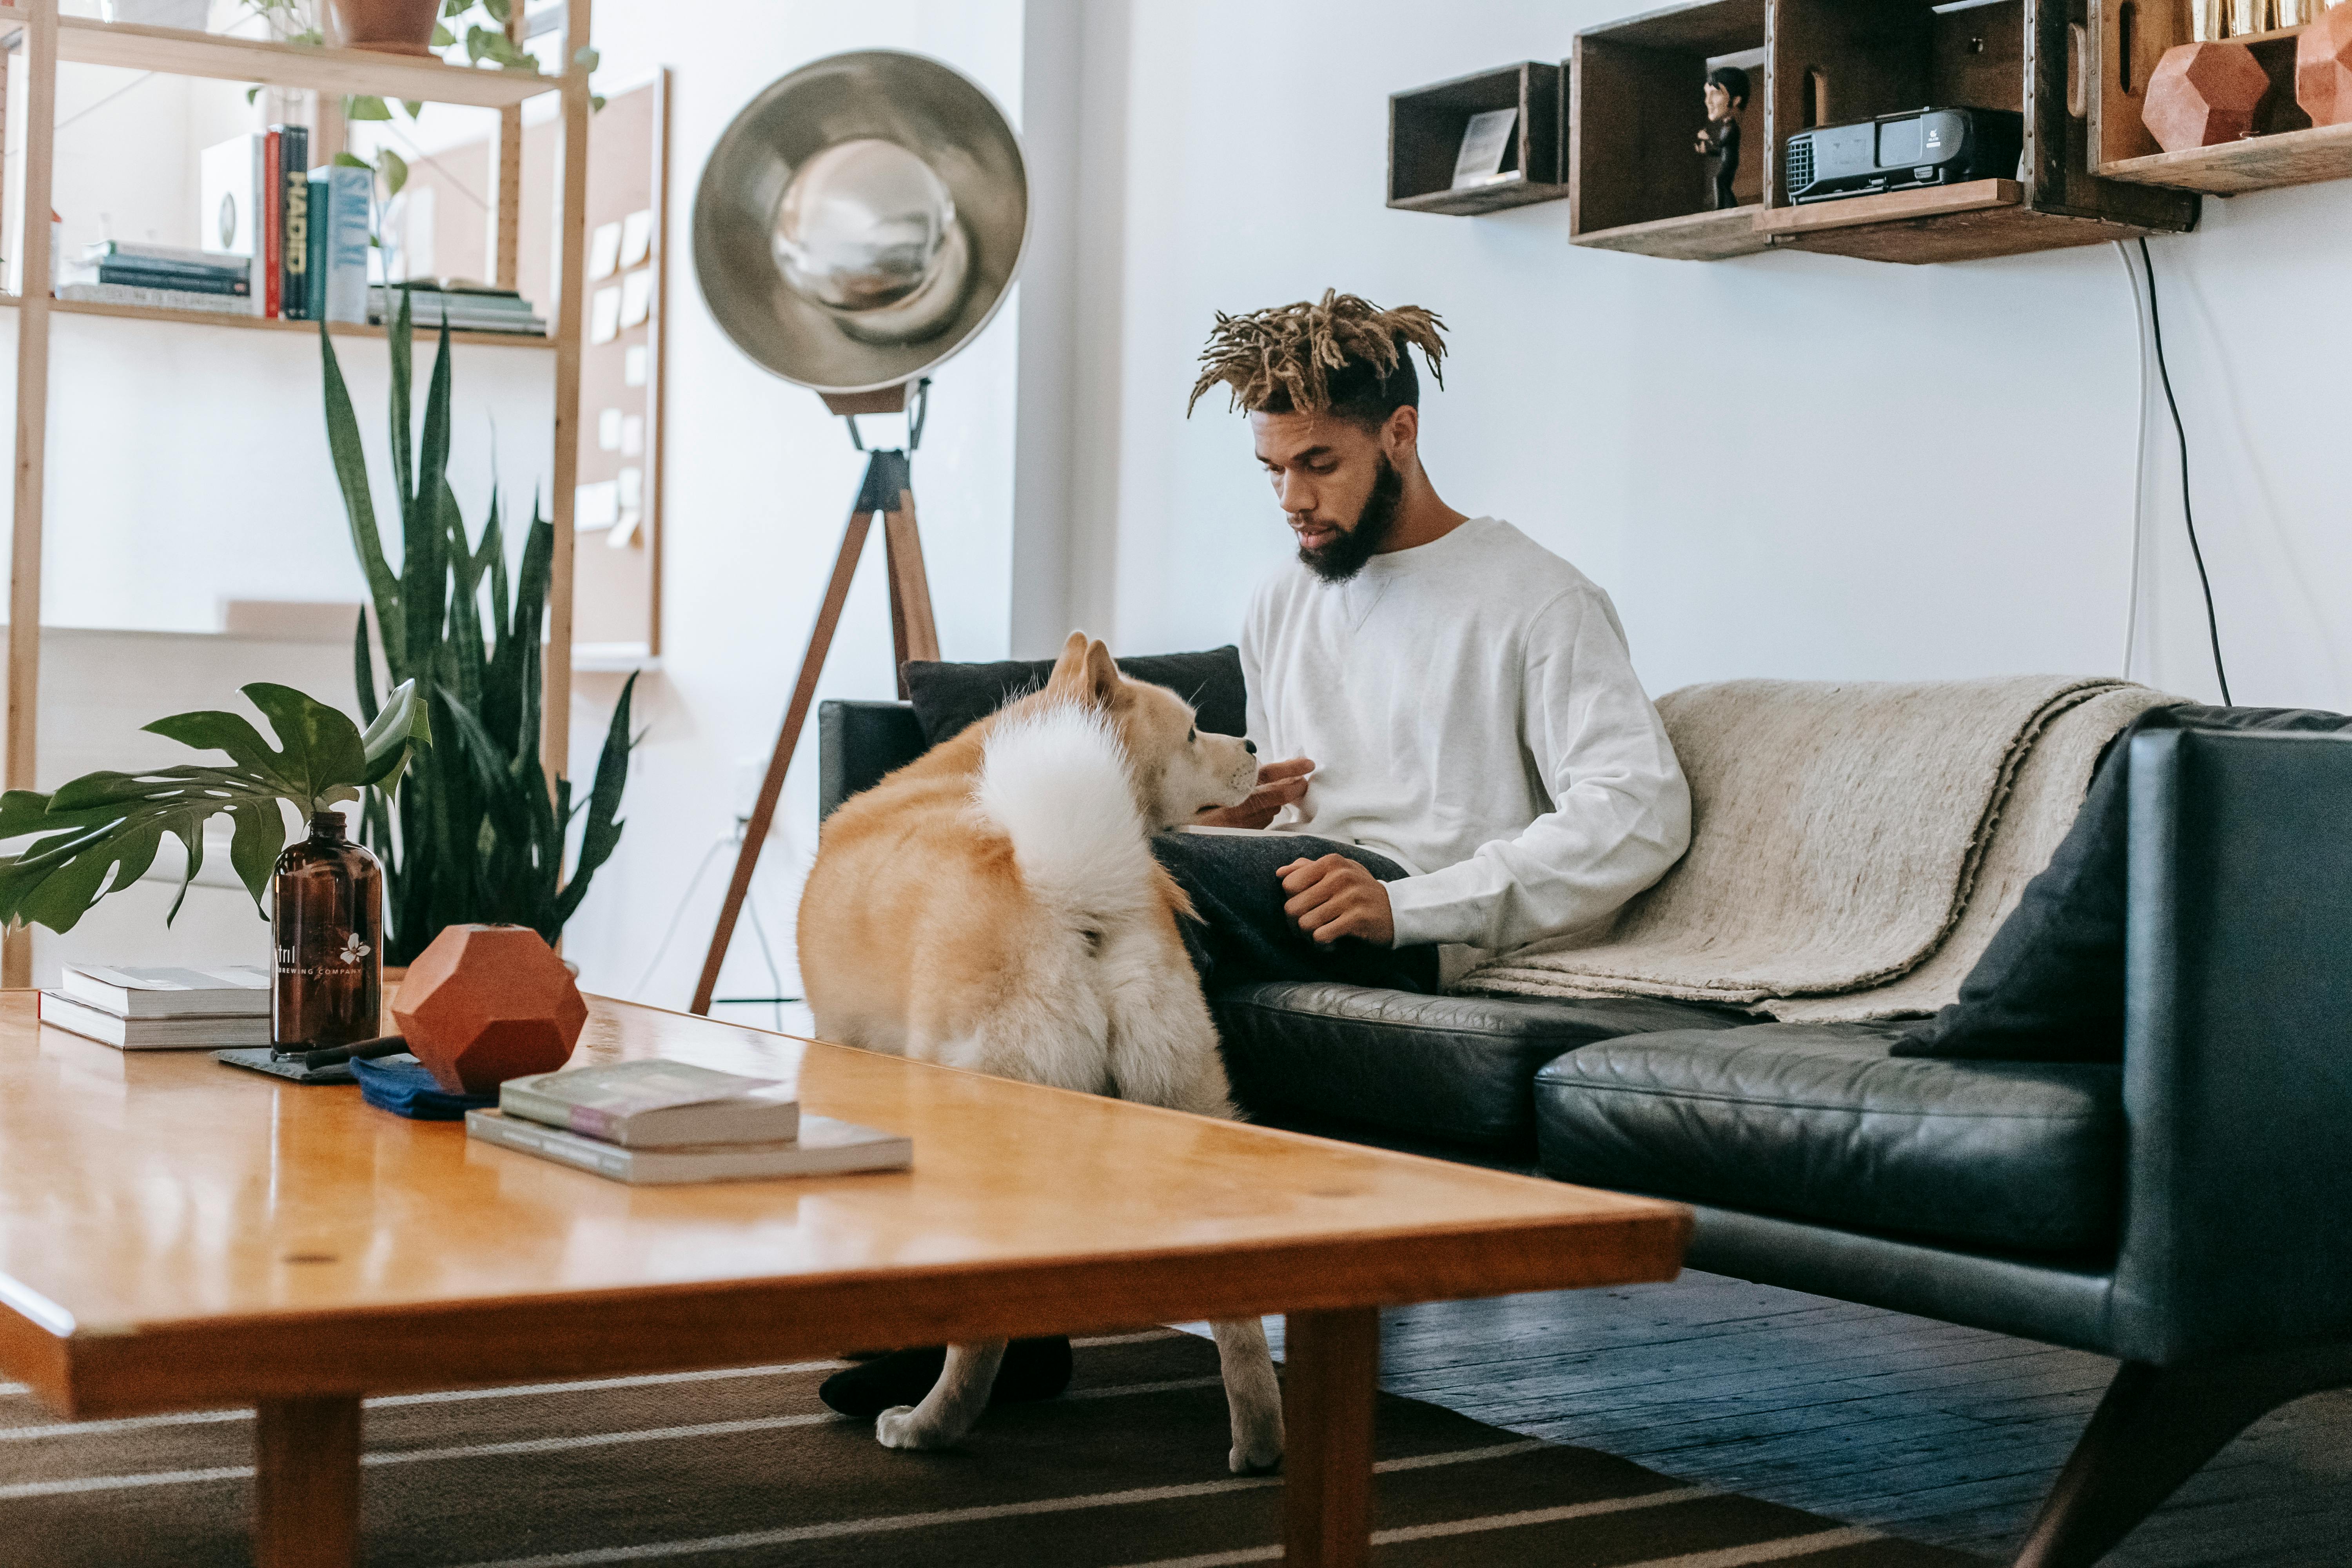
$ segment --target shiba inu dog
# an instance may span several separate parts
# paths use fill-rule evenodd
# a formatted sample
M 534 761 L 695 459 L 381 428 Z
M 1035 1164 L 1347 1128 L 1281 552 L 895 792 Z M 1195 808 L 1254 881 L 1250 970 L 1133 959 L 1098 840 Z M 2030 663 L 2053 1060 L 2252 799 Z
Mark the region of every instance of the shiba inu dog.
M 822 1038 L 999 1076 L 1223 1118 L 1235 1115 L 1211 1017 L 1176 924 L 1190 904 L 1150 854 L 1150 835 L 1248 797 L 1257 780 L 1254 749 L 1245 740 L 1200 732 L 1192 708 L 1172 691 L 1120 676 L 1104 643 L 1073 634 L 1043 689 L 1007 706 L 845 804 L 826 822 L 800 908 L 799 945 L 803 988 Z M 1283 1451 L 1281 1401 L 1262 1326 L 1256 1320 L 1215 1325 L 1234 1434 L 1229 1464 L 1237 1474 L 1272 1468 Z M 950 1347 L 940 1379 L 920 1404 L 883 1412 L 876 1434 L 886 1447 L 930 1449 L 961 1441 L 984 1410 L 1005 1346 L 1002 1342 Z

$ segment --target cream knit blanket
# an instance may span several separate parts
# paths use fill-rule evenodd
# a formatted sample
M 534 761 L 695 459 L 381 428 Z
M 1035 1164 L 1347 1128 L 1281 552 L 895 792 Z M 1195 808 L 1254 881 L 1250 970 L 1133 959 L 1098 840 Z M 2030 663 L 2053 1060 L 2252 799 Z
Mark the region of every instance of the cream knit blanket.
M 1477 994 L 1579 997 L 1643 995 L 1745 1005 L 1771 1017 L 1826 1023 L 1928 1014 L 1955 999 L 1959 984 L 2072 823 L 2103 746 L 2144 710 L 2182 700 L 2111 679 L 2028 677 L 1934 683 L 1820 683 L 1750 680 L 1685 688 L 1660 700 L 1659 709 L 1693 791 L 1694 829 L 1690 851 L 1658 884 L 1629 903 L 1602 940 L 1567 951 L 1523 948 L 1468 973 L 1454 989 Z

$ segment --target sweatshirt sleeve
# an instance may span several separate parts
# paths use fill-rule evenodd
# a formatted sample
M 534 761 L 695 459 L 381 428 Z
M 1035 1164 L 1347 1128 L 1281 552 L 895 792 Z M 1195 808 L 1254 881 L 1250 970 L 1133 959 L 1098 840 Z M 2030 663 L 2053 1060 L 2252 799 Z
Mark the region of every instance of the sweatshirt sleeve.
M 1665 873 L 1688 847 L 1691 814 L 1687 785 L 1658 713 L 1639 682 L 1613 612 L 1599 590 L 1572 590 L 1553 602 L 1530 621 L 1524 653 L 1523 710 L 1517 717 L 1523 751 L 1555 805 L 1515 837 L 1488 842 L 1464 862 L 1389 884 L 1397 945 L 1438 942 L 1464 943 L 1497 952 L 1598 923 Z

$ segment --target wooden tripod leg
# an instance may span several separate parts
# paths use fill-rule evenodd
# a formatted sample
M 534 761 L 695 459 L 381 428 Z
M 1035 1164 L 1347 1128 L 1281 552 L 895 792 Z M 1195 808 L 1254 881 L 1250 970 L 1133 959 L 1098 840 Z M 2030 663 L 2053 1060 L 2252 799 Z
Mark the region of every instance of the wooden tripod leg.
M 871 523 L 872 511 L 863 506 L 866 497 L 861 491 L 860 507 L 850 517 L 789 706 L 749 822 L 689 1010 L 698 1015 L 709 1014 L 718 979 L 780 798 L 781 791 L 845 603 Z
M 940 657 L 912 490 L 902 488 L 883 521 L 889 574 L 894 637 L 900 698 L 908 697 L 903 668 L 908 659 L 937 661 Z
M 257 1409 L 254 1556 L 257 1568 L 352 1568 L 358 1563 L 362 1405 L 358 1396 L 326 1396 L 264 1400 Z

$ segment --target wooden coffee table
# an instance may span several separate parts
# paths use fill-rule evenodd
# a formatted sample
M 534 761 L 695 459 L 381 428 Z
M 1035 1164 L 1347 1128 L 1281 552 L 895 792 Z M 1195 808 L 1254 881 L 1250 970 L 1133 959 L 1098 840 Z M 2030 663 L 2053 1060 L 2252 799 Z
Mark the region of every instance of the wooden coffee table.
M 411 1122 L 366 1108 L 355 1088 L 302 1088 L 216 1065 L 205 1053 L 126 1053 L 37 1026 L 31 993 L 0 995 L 0 1365 L 65 1416 L 95 1418 L 246 1405 L 257 1409 L 256 1556 L 262 1568 L 353 1563 L 358 1545 L 362 1396 L 499 1384 L 741 1365 L 858 1349 L 1286 1312 L 1286 1541 L 1292 1563 L 1360 1563 L 1367 1551 L 1379 1306 L 1673 1279 L 1690 1227 L 1680 1206 L 994 1079 L 635 1005 L 596 999 L 576 1063 L 655 1054 L 799 1080 L 812 1111 L 913 1134 L 910 1173 L 639 1189 L 467 1140 L 458 1124 Z

